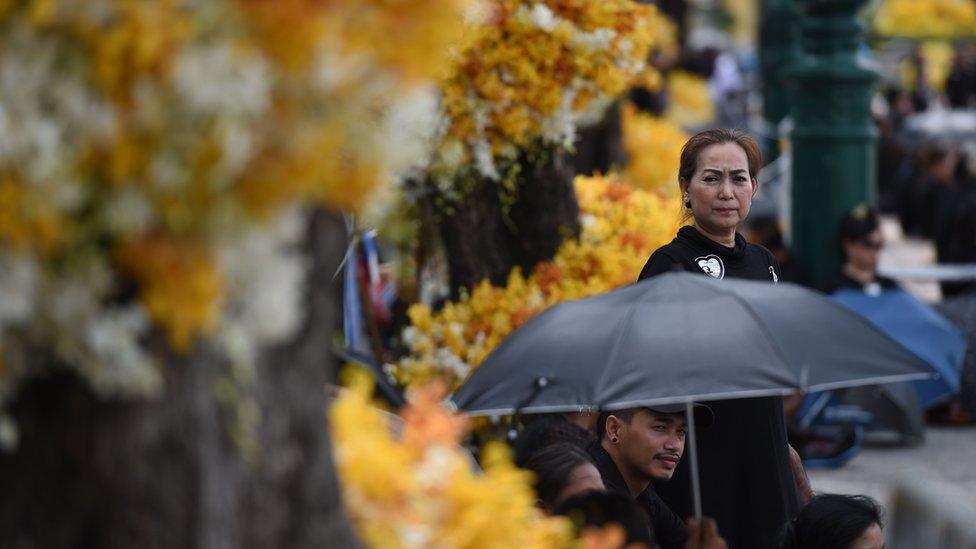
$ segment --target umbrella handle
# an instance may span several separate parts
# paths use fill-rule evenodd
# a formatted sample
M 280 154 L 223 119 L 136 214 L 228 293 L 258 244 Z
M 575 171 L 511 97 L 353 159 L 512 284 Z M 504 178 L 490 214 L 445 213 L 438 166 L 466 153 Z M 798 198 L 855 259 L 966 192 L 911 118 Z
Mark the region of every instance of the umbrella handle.
M 691 401 L 686 401 L 685 406 L 685 413 L 688 432 L 687 443 L 689 447 L 689 453 L 691 476 L 691 485 L 694 515 L 696 520 L 701 525 L 702 511 L 698 463 L 695 424 L 693 410 L 693 405 Z

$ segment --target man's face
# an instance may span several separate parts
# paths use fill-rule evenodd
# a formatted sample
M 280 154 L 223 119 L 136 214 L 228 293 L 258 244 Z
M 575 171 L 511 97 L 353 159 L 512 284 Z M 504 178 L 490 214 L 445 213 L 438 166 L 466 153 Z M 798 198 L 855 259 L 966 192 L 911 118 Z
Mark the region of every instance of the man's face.
M 619 435 L 619 451 L 628 468 L 652 480 L 670 480 L 684 450 L 686 421 L 682 414 L 662 414 L 643 409 L 636 412 L 629 423 L 623 422 L 620 426 Z

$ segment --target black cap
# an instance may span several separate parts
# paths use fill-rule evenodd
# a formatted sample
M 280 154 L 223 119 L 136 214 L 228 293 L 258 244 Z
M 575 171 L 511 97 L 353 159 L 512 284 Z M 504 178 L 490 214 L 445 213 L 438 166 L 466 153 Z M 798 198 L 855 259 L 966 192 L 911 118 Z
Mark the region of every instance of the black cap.
M 696 428 L 706 428 L 711 426 L 714 421 L 714 414 L 710 407 L 704 404 L 694 402 L 693 407 L 694 420 Z M 647 409 L 658 413 L 667 414 L 684 413 L 686 410 L 686 405 L 682 403 L 661 405 L 646 406 Z
M 848 241 L 861 240 L 871 233 L 878 229 L 880 225 L 877 211 L 872 207 L 867 204 L 862 203 L 853 208 L 843 219 L 840 224 L 839 231 L 839 237 L 841 241 Z
M 706 428 L 712 425 L 714 421 L 714 414 L 710 407 L 700 403 L 694 403 L 693 408 L 694 420 L 696 428 Z M 627 409 L 646 409 L 656 413 L 669 414 L 684 413 L 687 406 L 683 403 L 670 404 L 647 406 L 637 406 Z M 608 416 L 620 411 L 621 410 L 605 410 L 600 413 L 597 424 L 597 431 L 598 439 L 602 439 L 604 435 L 606 421 Z

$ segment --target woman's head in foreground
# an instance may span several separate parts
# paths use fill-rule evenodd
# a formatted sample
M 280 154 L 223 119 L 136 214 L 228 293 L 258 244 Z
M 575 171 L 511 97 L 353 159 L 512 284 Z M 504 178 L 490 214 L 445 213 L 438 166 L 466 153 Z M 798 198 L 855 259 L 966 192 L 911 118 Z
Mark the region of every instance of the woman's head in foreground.
M 815 497 L 803 507 L 795 519 L 788 524 L 781 547 L 785 549 L 883 549 L 885 545 L 882 530 L 882 510 L 879 504 L 870 497 L 834 494 L 823 494 Z

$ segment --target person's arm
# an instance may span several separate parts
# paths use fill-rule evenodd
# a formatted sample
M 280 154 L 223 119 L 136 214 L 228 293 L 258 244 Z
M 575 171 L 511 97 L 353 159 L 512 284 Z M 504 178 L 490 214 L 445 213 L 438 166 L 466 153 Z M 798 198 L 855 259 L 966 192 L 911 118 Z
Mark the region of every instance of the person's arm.
M 807 475 L 803 466 L 802 461 L 797 451 L 790 445 L 788 445 L 790 460 L 790 464 L 797 489 L 797 493 L 800 501 L 801 506 L 809 502 L 813 497 L 812 489 Z
M 654 252 L 642 270 L 638 278 L 638 281 L 661 274 L 677 270 L 683 270 L 683 266 L 672 258 L 659 250 Z
M 727 549 L 727 545 L 725 541 L 719 534 L 717 525 L 714 519 L 703 515 L 701 526 L 694 517 L 688 519 L 687 523 L 688 539 L 683 549 Z

